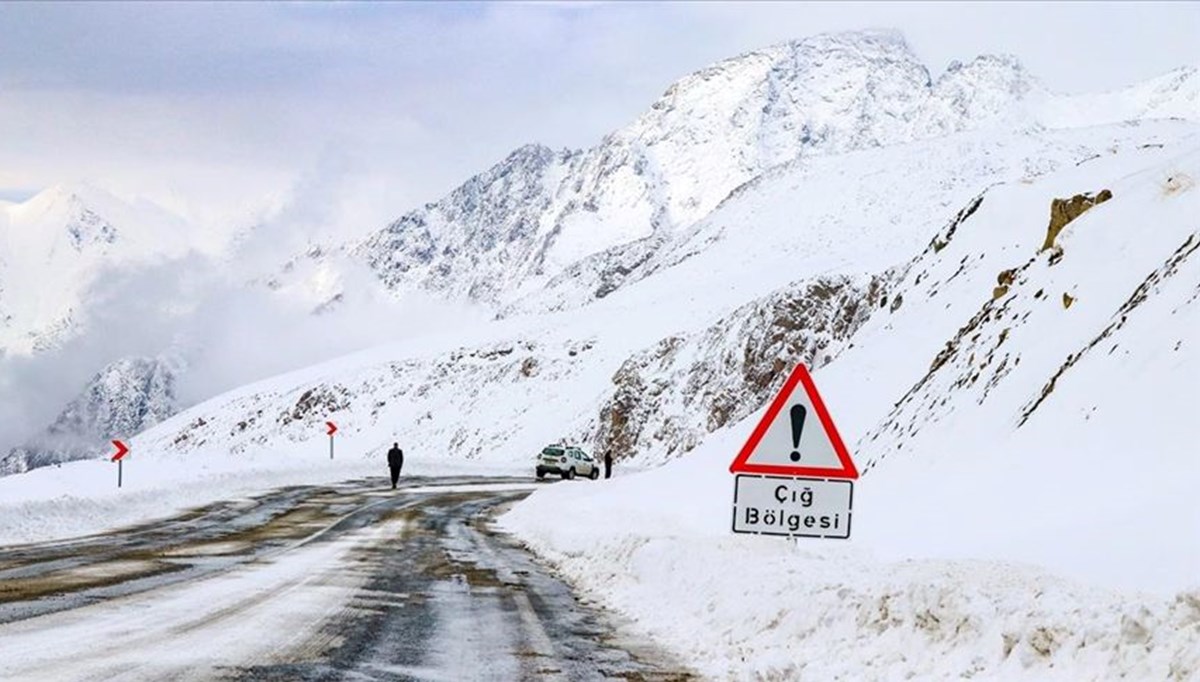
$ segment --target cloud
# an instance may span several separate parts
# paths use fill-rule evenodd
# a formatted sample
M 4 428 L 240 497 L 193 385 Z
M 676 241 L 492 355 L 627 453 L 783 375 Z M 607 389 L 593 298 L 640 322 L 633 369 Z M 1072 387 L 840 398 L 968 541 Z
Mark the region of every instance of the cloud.
M 344 265 L 343 276 L 355 282 L 355 291 L 371 291 L 364 284 L 376 285 L 374 294 L 348 298 L 328 312 L 316 315 L 311 300 L 270 291 L 264 286 L 250 286 L 223 263 L 195 254 L 122 275 L 111 273 L 93 288 L 83 333 L 59 348 L 34 356 L 0 356 L 0 451 L 6 451 L 47 426 L 98 370 L 117 359 L 130 356 L 155 357 L 163 354 L 182 360 L 187 369 L 178 386 L 180 398 L 187 405 L 239 386 L 375 345 L 399 342 L 421 334 L 446 330 L 485 319 L 485 311 L 410 298 L 402 302 L 379 290 L 373 276 Z
M 415 295 L 399 300 L 381 286 L 374 273 L 347 255 L 334 253 L 319 262 L 302 258 L 289 286 L 275 291 L 266 284 L 270 276 L 280 275 L 284 259 L 336 233 L 345 238 L 355 215 L 346 188 L 358 186 L 354 163 L 334 150 L 301 177 L 274 211 L 255 226 L 234 256 L 191 252 L 179 257 L 103 271 L 85 293 L 85 303 L 77 312 L 80 331 L 59 348 L 31 356 L 0 354 L 0 454 L 23 443 L 49 425 L 99 370 L 120 358 L 165 356 L 186 368 L 177 386 L 180 401 L 186 406 L 249 383 L 377 345 L 401 342 L 416 336 L 483 322 L 491 315 L 483 308 L 453 305 Z M 308 280 L 325 278 L 334 288 L 316 293 Z M 339 302 L 317 314 L 315 310 L 343 289 Z

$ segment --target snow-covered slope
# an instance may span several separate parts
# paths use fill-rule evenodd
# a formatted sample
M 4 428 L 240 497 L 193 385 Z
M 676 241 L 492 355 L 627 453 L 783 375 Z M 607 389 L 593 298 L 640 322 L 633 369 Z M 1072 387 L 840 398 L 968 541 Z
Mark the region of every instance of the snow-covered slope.
M 1037 188 L 1045 208 L 1056 194 L 1041 183 L 1097 155 L 1118 165 L 1142 163 L 1167 145 L 1177 149 L 1196 132 L 1192 125 L 1164 123 L 1039 134 L 1035 137 L 965 133 L 947 139 L 828 157 L 815 167 L 791 165 L 738 192 L 647 274 L 592 305 L 546 314 L 522 314 L 437 337 L 418 338 L 260 383 L 197 406 L 147 432 L 139 446 L 144 452 L 268 457 L 283 442 L 321 442 L 324 419 L 335 418 L 356 453 L 371 453 L 400 435 L 418 454 L 518 463 L 545 441 L 569 437 L 595 448 L 616 447 L 620 458 L 657 461 L 686 452 L 712 431 L 753 411 L 769 396 L 779 367 L 802 359 L 819 365 L 841 353 L 869 316 L 904 314 L 912 293 L 898 287 L 917 254 L 930 251 L 937 236 L 967 222 L 998 186 Z
M 574 264 L 538 290 L 506 307 L 502 312 L 508 316 L 574 308 L 614 293 L 655 273 L 670 272 L 641 289 L 653 289 L 656 297 L 674 297 L 673 291 L 690 286 L 688 282 L 721 281 L 720 291 L 709 293 L 735 304 L 766 294 L 803 274 L 835 268 L 878 273 L 921 247 L 951 216 L 994 183 L 1031 181 L 1041 175 L 1092 157 L 1191 134 L 1197 128 L 1185 123 L 1149 123 L 1071 131 L 968 132 L 921 142 L 812 158 L 779 167 L 742 186 L 705 219 L 671 237 L 652 238 L 602 252 Z
M 1084 125 L 1153 118 L 1173 118 L 1196 121 L 1200 115 L 1200 68 L 1192 65 L 1181 67 L 1159 77 L 1115 91 L 1048 98 L 1039 108 L 1039 119 L 1047 125 L 1057 127 L 1076 127 Z
M 835 396 L 870 395 L 854 403 L 865 407 L 887 394 L 889 403 L 858 417 L 858 455 L 882 504 L 895 508 L 921 472 L 943 471 L 957 483 L 934 488 L 921 505 L 903 505 L 892 520 L 929 530 L 934 550 L 997 554 L 1047 563 L 1112 583 L 1167 587 L 1194 584 L 1200 568 L 1200 514 L 1187 493 L 1200 484 L 1193 443 L 1199 435 L 1185 397 L 1200 378 L 1200 365 L 1190 348 L 1200 341 L 1200 210 L 1193 179 L 1200 176 L 1200 151 L 1195 147 L 1181 154 L 1154 150 L 1143 165 L 1129 166 L 1101 158 L 1046 180 L 1057 198 L 1109 190 L 1113 197 L 1072 220 L 1045 250 L 1048 210 L 1043 193 L 1021 185 L 992 190 L 976 213 L 941 250 L 925 254 L 898 287 L 911 313 L 864 327 L 855 349 L 826 374 Z M 978 508 L 1005 509 L 1006 523 L 984 538 L 937 512 L 968 499 Z M 1151 521 L 1175 541 L 1137 530 Z M 884 345 L 909 349 L 913 355 L 898 359 Z M 1019 491 L 1020 504 L 1011 503 L 1005 491 Z
M 95 187 L 52 187 L 22 203 L 0 207 L 0 349 L 10 353 L 29 353 L 57 345 L 74 330 L 88 307 L 87 290 L 106 269 L 150 262 L 157 258 L 179 256 L 187 251 L 194 235 L 182 219 L 149 202 L 126 203 Z
M 888 290 L 892 301 L 861 327 L 848 347 L 814 376 L 864 474 L 855 489 L 854 538 L 847 543 L 734 536 L 729 532 L 732 479 L 726 468 L 763 411 L 710 436 L 690 455 L 651 472 L 598 487 L 556 486 L 519 505 L 504 522 L 598 600 L 628 616 L 642 634 L 664 643 L 716 679 L 1178 679 L 1200 676 L 1200 509 L 1193 496 L 1200 482 L 1194 444 L 1200 437 L 1189 397 L 1200 380 L 1200 221 L 1200 147 L 1193 143 L 1100 157 L 1029 182 L 991 187 L 967 215 L 941 229 Z M 1084 194 L 1112 196 L 1078 215 L 1054 204 Z M 1050 225 L 1062 228 L 1047 246 Z

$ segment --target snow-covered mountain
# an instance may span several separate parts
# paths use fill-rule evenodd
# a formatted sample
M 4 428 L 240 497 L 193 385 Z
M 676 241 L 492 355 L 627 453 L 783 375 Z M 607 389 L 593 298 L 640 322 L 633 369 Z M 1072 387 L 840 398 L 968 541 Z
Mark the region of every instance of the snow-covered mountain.
M 391 289 L 500 304 L 499 314 L 513 322 L 475 334 L 482 349 L 535 343 L 546 328 L 562 347 L 600 343 L 654 300 L 659 319 L 613 345 L 598 373 L 606 382 L 587 399 L 614 406 L 629 389 L 607 381 L 623 366 L 706 377 L 684 361 L 722 356 L 717 338 L 736 326 L 728 316 L 760 314 L 808 287 L 884 277 L 974 198 L 996 183 L 1024 182 L 1096 156 L 1185 138 L 1193 129 L 1187 124 L 1122 124 L 1089 132 L 1071 127 L 1103 121 L 1195 115 L 1196 71 L 1185 69 L 1121 92 L 1071 97 L 1050 94 L 1012 58 L 983 56 L 933 78 L 896 32 L 867 31 L 796 40 L 729 59 L 680 79 L 642 116 L 588 150 L 559 152 L 529 144 L 437 202 L 407 214 L 359 245 L 312 248 L 258 281 L 286 296 L 299 297 L 317 315 L 341 308 L 349 296 L 362 308 L 376 297 L 366 267 Z M 143 206 L 131 207 L 95 190 L 50 190 L 28 202 L 4 208 L 7 252 L 29 254 L 16 265 L 0 264 L 0 286 L 22 295 L 0 297 L 8 322 L 8 349 L 44 347 L 74 328 L 87 285 L 104 267 L 187 248 L 172 217 Z M 760 389 L 731 411 L 708 395 L 651 402 L 631 454 L 654 458 L 687 450 L 713 428 L 745 414 L 767 389 Z M 565 432 L 600 444 L 628 439 L 585 409 Z M 583 318 L 530 320 L 603 300 L 610 302 L 607 326 Z M 670 339 L 706 339 L 705 348 L 664 360 L 655 350 Z M 670 421 L 680 442 L 665 446 L 657 420 Z M 678 414 L 691 409 L 727 414 L 706 421 Z M 826 321 L 847 313 L 845 306 L 823 312 Z M 679 291 L 705 290 L 704 301 Z M 447 444 L 469 436 L 444 433 Z M 47 271 L 64 273 L 62 280 L 40 276 Z M 737 335 L 762 333 L 738 326 Z M 826 344 L 847 340 L 844 332 Z
M 453 297 L 505 304 L 594 255 L 623 263 L 642 261 L 662 242 L 697 222 L 740 186 L 781 165 L 816 156 L 923 140 L 966 130 L 1029 130 L 1041 127 L 1080 127 L 1127 120 L 1175 117 L 1196 118 L 1200 76 L 1187 69 L 1123 91 L 1094 96 L 1061 96 L 1050 93 L 1012 57 L 983 56 L 966 63 L 955 63 L 935 80 L 897 32 L 871 31 L 816 36 L 767 48 L 722 61 L 679 80 L 639 118 L 585 151 L 559 151 L 528 144 L 440 200 L 406 214 L 353 249 L 394 290 L 428 289 Z M 612 285 L 607 281 L 595 294 L 608 294 Z
M 404 344 L 380 359 L 340 361 L 235 393 L 228 401 L 200 405 L 148 434 L 154 450 L 175 451 L 217 447 L 247 453 L 281 438 L 304 441 L 317 432 L 326 412 L 343 413 L 345 433 L 383 440 L 402 433 L 437 451 L 510 461 L 546 438 L 566 436 L 655 461 L 687 451 L 713 431 L 750 413 L 774 388 L 765 381 L 746 394 L 744 378 L 768 375 L 779 362 L 832 359 L 904 272 L 911 254 L 930 252 L 940 232 L 967 219 L 992 187 L 1038 183 L 1042 177 L 1114 154 L 1130 160 L 1156 149 L 1185 147 L 1198 131 L 1192 122 L 1123 121 L 1187 114 L 1198 83 L 1190 71 L 1096 98 L 1050 94 L 1012 58 L 983 56 L 932 79 L 899 36 L 887 31 L 816 36 L 736 57 L 683 78 L 635 122 L 588 151 L 562 152 L 527 145 L 437 202 L 408 214 L 353 249 L 314 248 L 291 260 L 270 286 L 313 292 L 317 312 L 339 303 L 345 286 L 336 263 L 347 255 L 364 259 L 388 287 L 505 304 L 500 323 L 454 338 Z M 838 291 L 803 325 L 789 320 L 806 291 Z M 488 414 L 493 404 L 521 405 L 508 419 L 456 422 L 437 418 L 446 412 Z M 532 419 L 544 410 L 523 403 L 560 395 L 553 429 Z M 1071 110 L 1090 123 L 1083 128 L 1061 127 Z M 324 409 L 303 408 L 320 395 Z M 905 300 L 899 290 L 887 309 Z
M 1133 168 L 1196 144 L 1199 127 L 1178 121 L 1034 133 L 968 132 L 928 141 L 826 156 L 811 164 L 790 164 L 743 188 L 680 239 L 660 247 L 648 271 L 588 307 L 544 307 L 450 335 L 414 339 L 259 383 L 192 408 L 146 433 L 140 449 L 159 453 L 232 453 L 253 458 L 268 455 L 280 442 L 301 443 L 321 438 L 324 419 L 335 418 L 352 448 L 369 454 L 398 436 L 413 443 L 414 451 L 496 462 L 519 461 L 545 441 L 567 438 L 594 448 L 614 448 L 620 457 L 656 463 L 687 452 L 715 431 L 752 413 L 775 391 L 779 368 L 801 360 L 819 367 L 840 356 L 866 331 L 915 309 L 910 283 L 922 261 L 941 254 L 985 206 L 1007 210 L 998 188 L 1032 188 L 1040 216 L 1056 198 L 1101 189 L 1108 176 L 1073 185 L 1055 179 L 1083 168 Z M 977 306 L 974 290 L 948 295 Z M 971 315 L 947 324 L 947 340 Z
M 827 157 L 819 173 L 791 165 L 749 185 L 696 225 L 694 246 L 591 304 L 510 316 L 460 333 L 373 350 L 250 386 L 181 413 L 134 439 L 134 449 L 174 470 L 180 462 L 256 468 L 325 456 L 324 419 L 339 423 L 338 457 L 379 464 L 389 443 L 399 439 L 414 464 L 447 466 L 451 460 L 527 465 L 544 444 L 565 439 L 661 468 L 598 484 L 551 486 L 518 505 L 503 522 L 591 597 L 636 621 L 639 636 L 661 643 L 714 679 L 788 679 L 800 675 L 859 680 L 863 670 L 927 679 L 1190 679 L 1200 667 L 1195 648 L 1200 527 L 1193 492 L 1200 484 L 1193 445 L 1200 436 L 1189 399 L 1200 378 L 1195 346 L 1200 343 L 1200 126 L 1183 121 L 1010 135 L 974 131 L 941 139 Z M 815 379 L 864 476 L 855 484 L 853 540 L 795 544 L 730 534 L 731 461 L 793 363 L 816 366 Z M 979 165 L 949 163 L 943 147 L 960 150 Z M 837 656 L 797 654 L 796 642 Z
M 162 358 L 126 358 L 110 364 L 92 378 L 80 393 L 44 431 L 24 445 L 14 449 L 0 460 L 0 473 L 17 473 L 43 466 L 94 457 L 105 449 L 108 439 L 129 437 L 155 425 L 175 413 L 179 407 L 176 392 L 176 378 L 180 369 L 178 362 Z
M 21 203 L 0 207 L 0 350 L 25 354 L 56 346 L 75 330 L 89 307 L 88 290 L 106 270 L 151 263 L 156 259 L 180 256 L 189 249 L 194 233 L 181 218 L 147 201 L 130 204 L 92 186 L 64 187 L 56 185 Z

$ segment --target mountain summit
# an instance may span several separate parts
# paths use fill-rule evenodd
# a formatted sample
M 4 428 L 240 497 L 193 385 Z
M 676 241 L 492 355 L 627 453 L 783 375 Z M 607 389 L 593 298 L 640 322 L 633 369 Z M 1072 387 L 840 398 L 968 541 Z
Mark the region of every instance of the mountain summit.
M 127 202 L 91 185 L 51 187 L 23 202 L 0 207 L 0 350 L 11 353 L 29 353 L 55 346 L 70 335 L 89 306 L 89 289 L 105 269 L 149 262 L 157 258 L 176 256 L 186 252 L 195 234 L 181 218 L 147 201 Z

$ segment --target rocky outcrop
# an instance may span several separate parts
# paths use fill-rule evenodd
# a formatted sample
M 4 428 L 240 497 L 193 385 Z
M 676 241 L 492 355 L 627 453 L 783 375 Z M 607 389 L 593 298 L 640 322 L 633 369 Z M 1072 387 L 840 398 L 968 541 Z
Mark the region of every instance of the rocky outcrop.
M 1055 241 L 1065 226 L 1093 207 L 1102 203 L 1112 198 L 1112 191 L 1105 189 L 1094 195 L 1090 193 L 1077 194 L 1069 199 L 1054 198 L 1050 210 L 1050 219 L 1045 240 L 1040 250 L 1045 251 L 1056 247 Z
M 617 459 L 635 455 L 662 460 L 688 452 L 708 434 L 757 410 L 777 391 L 791 367 L 800 362 L 816 369 L 831 361 L 874 310 L 882 308 L 888 276 L 857 278 L 842 276 L 805 281 L 783 291 L 740 308 L 726 318 L 699 333 L 669 337 L 626 360 L 612 378 L 613 391 L 603 403 L 592 438 L 596 451 L 611 450 Z

